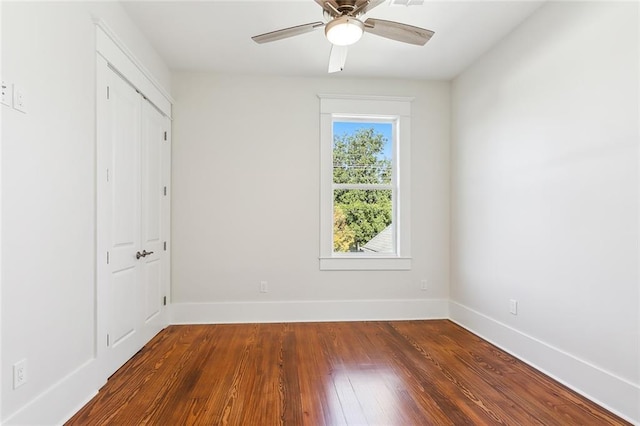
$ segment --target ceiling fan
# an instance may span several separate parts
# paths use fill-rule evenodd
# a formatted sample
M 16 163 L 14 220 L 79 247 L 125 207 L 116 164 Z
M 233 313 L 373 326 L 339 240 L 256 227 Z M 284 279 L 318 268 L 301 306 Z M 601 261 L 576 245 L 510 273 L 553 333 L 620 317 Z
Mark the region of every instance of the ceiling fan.
M 417 45 L 424 45 L 433 36 L 434 32 L 429 30 L 393 21 L 369 18 L 363 22 L 358 18 L 387 0 L 315 0 L 322 8 L 327 23 L 319 21 L 278 30 L 251 37 L 257 43 L 266 43 L 307 33 L 324 27 L 325 36 L 332 45 L 329 61 L 328 73 L 342 71 L 345 65 L 348 46 L 357 42 L 364 32 L 406 43 Z

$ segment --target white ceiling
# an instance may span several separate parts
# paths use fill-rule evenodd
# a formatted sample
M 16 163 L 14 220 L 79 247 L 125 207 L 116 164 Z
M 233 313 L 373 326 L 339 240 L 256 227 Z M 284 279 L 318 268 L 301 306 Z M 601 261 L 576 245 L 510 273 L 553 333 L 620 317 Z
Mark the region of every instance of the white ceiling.
M 132 19 L 146 36 L 171 69 L 210 71 L 227 73 L 260 74 L 313 77 L 326 76 L 330 46 L 321 29 L 304 35 L 260 45 L 253 42 L 251 36 L 287 27 L 323 20 L 322 8 L 312 0 L 206 1 L 122 1 L 123 5 Z M 457 1 L 453 0 L 437 1 L 426 0 L 421 6 L 394 6 L 388 0 L 364 16 L 401 22 L 435 31 L 433 38 L 424 46 L 416 46 L 386 39 L 366 33 L 358 43 L 350 47 L 345 70 L 331 76 L 422 79 L 452 79 L 517 26 L 541 5 L 543 1 Z

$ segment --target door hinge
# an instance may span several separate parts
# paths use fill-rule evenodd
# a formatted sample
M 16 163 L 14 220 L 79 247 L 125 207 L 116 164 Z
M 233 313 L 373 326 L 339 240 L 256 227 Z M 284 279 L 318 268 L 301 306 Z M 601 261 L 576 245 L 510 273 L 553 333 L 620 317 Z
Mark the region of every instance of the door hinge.
M 106 263 L 109 264 L 110 260 L 109 252 L 107 250 L 106 257 Z
M 165 252 L 167 249 L 167 244 L 166 240 L 163 244 L 164 250 Z
M 106 341 L 107 347 L 108 347 L 110 343 L 109 340 L 109 334 L 107 334 L 106 337 Z
M 164 140 L 167 141 L 167 131 L 165 131 L 164 134 Z
M 163 298 L 163 306 L 166 306 L 167 304 L 167 298 L 165 295 Z
M 110 89 L 108 85 L 106 88 L 107 101 L 108 100 L 110 99 Z
M 106 181 L 109 182 L 109 169 L 106 169 Z
M 168 195 L 167 194 L 167 188 L 165 185 L 163 189 L 164 196 Z

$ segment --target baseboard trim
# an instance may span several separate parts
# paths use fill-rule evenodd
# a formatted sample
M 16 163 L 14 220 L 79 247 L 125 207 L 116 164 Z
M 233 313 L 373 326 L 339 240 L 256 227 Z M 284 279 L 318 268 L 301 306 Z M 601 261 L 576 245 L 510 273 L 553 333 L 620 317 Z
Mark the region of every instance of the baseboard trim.
M 2 422 L 3 425 L 39 425 L 64 424 L 92 398 L 97 394 L 99 390 L 107 380 L 100 378 L 99 370 L 96 366 L 96 359 L 91 359 L 56 383 Z M 54 423 L 51 419 L 57 419 Z
M 400 300 L 359 300 L 248 302 L 190 303 L 174 303 L 170 306 L 171 310 L 171 324 L 258 323 L 291 322 L 371 321 L 378 320 L 444 319 L 449 317 L 448 306 L 448 299 L 402 299 Z
M 640 386 L 592 364 L 551 345 L 459 303 L 450 300 L 449 305 L 450 319 L 454 322 L 512 355 L 610 411 L 632 423 L 640 425 Z

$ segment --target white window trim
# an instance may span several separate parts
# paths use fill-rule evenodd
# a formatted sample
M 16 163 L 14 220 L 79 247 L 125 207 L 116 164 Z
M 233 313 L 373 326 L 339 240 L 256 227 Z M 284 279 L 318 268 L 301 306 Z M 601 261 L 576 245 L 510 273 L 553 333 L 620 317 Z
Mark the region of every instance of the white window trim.
M 319 262 L 321 270 L 411 270 L 410 194 L 410 128 L 411 102 L 414 98 L 402 97 L 331 95 L 320 94 L 320 101 L 320 250 Z M 332 165 L 333 147 L 333 116 L 359 116 L 366 117 L 395 118 L 398 128 L 398 146 L 396 150 L 398 171 L 396 212 L 397 255 L 355 254 L 333 253 L 333 169 Z

